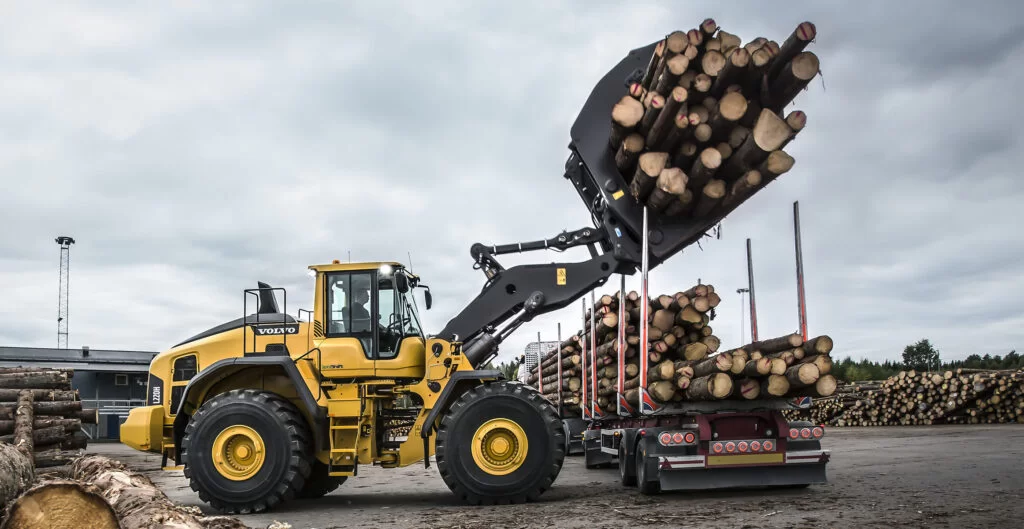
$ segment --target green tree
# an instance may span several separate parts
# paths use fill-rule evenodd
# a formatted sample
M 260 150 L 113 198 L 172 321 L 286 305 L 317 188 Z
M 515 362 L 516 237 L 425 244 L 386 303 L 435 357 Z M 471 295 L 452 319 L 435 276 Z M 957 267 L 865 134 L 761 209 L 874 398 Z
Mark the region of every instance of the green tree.
M 940 368 L 941 364 L 939 351 L 934 348 L 928 339 L 923 339 L 912 345 L 906 347 L 903 353 L 903 363 L 906 369 L 923 370 L 936 370 Z

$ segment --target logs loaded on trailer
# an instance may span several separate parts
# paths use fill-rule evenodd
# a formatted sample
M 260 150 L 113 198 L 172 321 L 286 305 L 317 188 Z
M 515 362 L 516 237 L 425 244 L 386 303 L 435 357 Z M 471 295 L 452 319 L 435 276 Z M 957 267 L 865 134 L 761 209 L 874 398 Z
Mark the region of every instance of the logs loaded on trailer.
M 700 284 L 684 291 L 652 297 L 648 301 L 646 329 L 648 341 L 646 390 L 656 402 L 664 404 L 687 401 L 742 400 L 785 398 L 805 396 L 820 397 L 832 395 L 838 385 L 831 374 L 833 341 L 827 336 L 818 336 L 805 342 L 799 334 L 786 335 L 722 351 L 720 339 L 714 335 L 711 324 L 721 300 L 712 285 Z M 621 353 L 624 365 L 623 394 L 628 403 L 638 403 L 641 384 L 641 297 L 635 292 L 628 292 L 620 312 L 619 293 L 600 296 L 585 317 L 588 326 L 540 359 L 540 391 L 550 401 L 562 404 L 563 416 L 580 416 L 580 404 L 596 397 L 596 406 L 606 413 L 618 413 L 616 395 L 619 390 L 619 330 L 624 331 L 624 348 Z M 538 388 L 538 375 L 536 371 L 527 381 Z M 562 384 L 559 389 L 557 374 L 560 363 L 562 367 Z
M 674 31 L 657 43 L 645 71 L 632 82 L 610 111 L 609 146 L 617 167 L 635 199 L 666 219 L 708 219 L 726 214 L 792 168 L 796 160 L 783 150 L 806 125 L 807 115 L 801 110 L 784 111 L 821 71 L 818 57 L 806 48 L 817 36 L 813 22 L 800 23 L 781 44 L 760 35 L 744 44 L 738 36 L 720 30 L 715 20 L 708 18 L 695 29 Z
M 82 430 L 82 424 L 98 424 L 98 409 L 84 408 L 77 391 L 70 388 L 74 370 L 39 368 L 0 368 L 0 443 L 8 443 L 20 448 L 26 448 L 34 467 L 46 467 L 66 465 L 86 447 L 88 438 Z
M 887 426 L 910 425 L 1024 423 L 1024 370 L 995 370 L 957 369 L 931 372 L 904 371 L 883 381 L 865 381 L 840 384 L 832 396 L 815 400 L 810 410 L 789 411 L 790 419 L 799 417 L 830 426 Z

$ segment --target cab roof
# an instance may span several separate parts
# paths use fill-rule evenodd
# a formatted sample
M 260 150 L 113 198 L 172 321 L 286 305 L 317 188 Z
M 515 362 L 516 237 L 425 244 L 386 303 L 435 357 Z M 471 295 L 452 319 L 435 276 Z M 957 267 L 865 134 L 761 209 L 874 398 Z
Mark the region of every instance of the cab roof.
M 330 264 L 310 265 L 309 269 L 321 272 L 356 271 L 371 270 L 376 270 L 385 265 L 389 265 L 394 268 L 406 268 L 401 263 L 390 261 L 368 262 L 364 262 L 342 263 L 337 260 Z

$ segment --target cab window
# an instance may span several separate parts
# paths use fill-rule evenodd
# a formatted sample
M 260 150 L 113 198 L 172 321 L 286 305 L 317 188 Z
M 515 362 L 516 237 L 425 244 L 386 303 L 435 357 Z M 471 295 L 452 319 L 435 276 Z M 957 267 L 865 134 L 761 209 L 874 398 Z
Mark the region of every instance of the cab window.
M 371 298 L 373 276 L 372 272 L 347 272 L 330 274 L 327 282 L 328 314 L 328 337 L 354 337 L 361 340 L 366 357 L 372 357 L 373 345 L 373 324 Z

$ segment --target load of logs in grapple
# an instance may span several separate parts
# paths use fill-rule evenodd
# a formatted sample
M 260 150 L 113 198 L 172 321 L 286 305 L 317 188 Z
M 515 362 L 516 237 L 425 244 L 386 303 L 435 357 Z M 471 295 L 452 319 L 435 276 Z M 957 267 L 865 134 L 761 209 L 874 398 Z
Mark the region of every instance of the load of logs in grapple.
M 0 443 L 10 443 L 30 456 L 34 467 L 44 467 L 64 465 L 86 447 L 88 437 L 82 430 L 82 424 L 96 424 L 98 420 L 98 409 L 83 409 L 77 390 L 70 389 L 74 370 L 24 367 L 12 368 L 0 368 Z
M 806 125 L 806 113 L 797 109 L 783 116 L 783 110 L 819 72 L 819 58 L 805 48 L 816 36 L 815 25 L 803 21 L 781 45 L 762 36 L 743 43 L 739 37 L 720 29 L 713 19 L 705 19 L 697 29 L 673 32 L 658 42 L 642 79 L 630 85 L 627 92 L 611 110 L 609 149 L 615 152 L 615 163 L 635 198 L 666 217 L 707 218 L 727 213 L 793 166 L 795 159 L 783 150 Z
M 802 396 L 822 397 L 832 395 L 838 383 L 830 373 L 833 342 L 829 336 L 818 336 L 805 342 L 798 333 L 747 344 L 738 348 L 719 352 L 720 342 L 710 325 L 721 299 L 712 285 L 701 284 L 673 295 L 661 295 L 649 300 L 647 328 L 648 346 L 647 391 L 656 402 L 664 404 L 693 401 L 774 399 Z M 618 372 L 618 332 L 621 324 L 625 332 L 623 396 L 633 405 L 639 402 L 641 297 L 635 292 L 626 294 L 623 321 L 619 318 L 619 295 L 602 295 L 595 303 L 596 309 L 587 312 L 588 326 L 541 358 L 538 369 L 528 378 L 527 384 L 540 388 L 542 395 L 553 403 L 561 402 L 564 417 L 579 416 L 581 403 L 587 398 L 582 389 L 596 378 L 596 404 L 604 413 L 617 413 Z M 595 330 L 596 347 L 591 355 L 591 328 Z M 586 371 L 588 378 L 584 380 L 584 361 L 589 365 Z M 593 388 L 588 388 L 587 395 L 594 395 Z M 559 363 L 562 383 L 559 388 Z
M 1024 423 L 1024 370 L 999 370 L 957 369 L 932 372 L 902 371 L 897 375 L 882 381 L 857 382 L 840 385 L 832 397 L 815 400 L 810 410 L 790 411 L 785 412 L 790 420 L 797 418 L 809 419 L 815 423 L 836 426 L 885 426 L 902 425 Z

